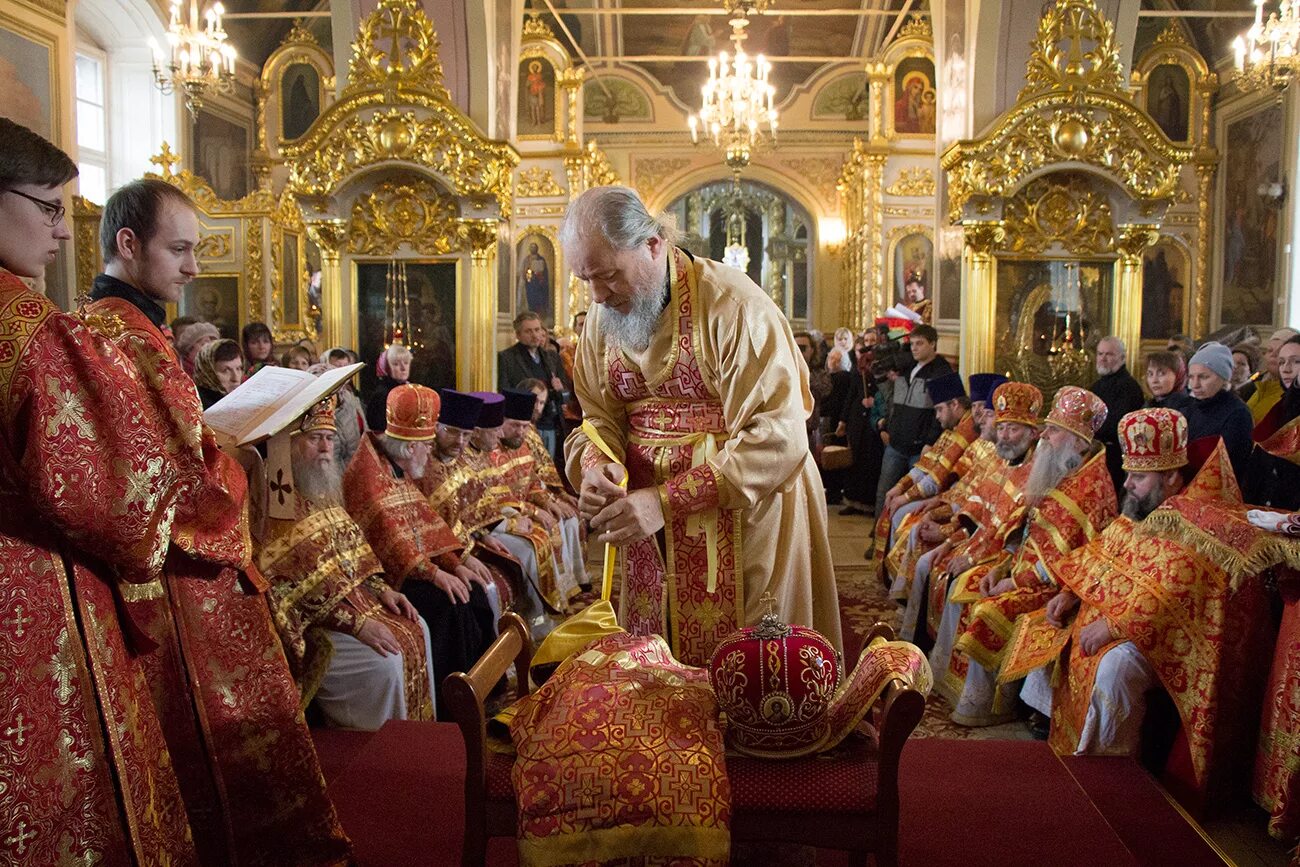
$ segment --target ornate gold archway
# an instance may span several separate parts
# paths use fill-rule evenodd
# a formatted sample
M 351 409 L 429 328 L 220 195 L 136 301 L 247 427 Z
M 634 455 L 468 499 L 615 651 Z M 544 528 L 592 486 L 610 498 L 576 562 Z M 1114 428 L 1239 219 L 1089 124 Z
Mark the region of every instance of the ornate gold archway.
M 959 141 L 945 151 L 940 162 L 949 175 L 949 220 L 963 228 L 966 250 L 963 258 L 961 355 L 964 373 L 995 369 L 997 316 L 996 257 L 1008 254 L 1036 229 L 1026 221 L 1027 209 L 1008 208 L 1013 198 L 1037 178 L 1055 186 L 1083 177 L 1095 180 L 1093 193 L 1105 201 L 1110 227 L 1105 243 L 1094 250 L 1101 259 L 1114 261 L 1110 330 L 1136 348 L 1141 333 L 1142 251 L 1156 241 L 1163 216 L 1174 199 L 1182 166 L 1194 156 L 1191 148 L 1173 145 L 1147 113 L 1132 102 L 1115 44 L 1113 27 L 1090 0 L 1059 0 L 1041 19 L 1024 86 L 1014 107 L 997 119 L 980 139 Z M 1078 257 L 1078 232 L 1053 241 L 1061 257 Z
M 357 338 L 357 288 L 346 262 L 359 256 L 434 257 L 457 263 L 457 384 L 464 388 L 490 388 L 494 383 L 495 263 L 499 225 L 511 212 L 511 174 L 520 157 L 508 144 L 487 139 L 453 103 L 444 83 L 438 40 L 431 23 L 416 0 L 381 0 L 377 10 L 363 21 L 350 60 L 348 82 L 338 101 L 322 114 L 302 138 L 284 145 L 282 152 L 289 170 L 288 187 L 304 210 L 306 229 L 321 250 L 323 260 L 322 301 L 326 342 L 353 345 Z

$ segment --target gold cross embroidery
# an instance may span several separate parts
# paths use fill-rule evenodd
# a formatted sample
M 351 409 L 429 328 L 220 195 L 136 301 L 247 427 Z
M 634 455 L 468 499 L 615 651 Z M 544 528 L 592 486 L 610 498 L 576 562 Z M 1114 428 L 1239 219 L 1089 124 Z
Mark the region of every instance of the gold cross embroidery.
M 686 479 L 680 483 L 680 487 L 685 490 L 691 499 L 695 499 L 700 491 L 704 484 L 696 475 L 688 475 Z

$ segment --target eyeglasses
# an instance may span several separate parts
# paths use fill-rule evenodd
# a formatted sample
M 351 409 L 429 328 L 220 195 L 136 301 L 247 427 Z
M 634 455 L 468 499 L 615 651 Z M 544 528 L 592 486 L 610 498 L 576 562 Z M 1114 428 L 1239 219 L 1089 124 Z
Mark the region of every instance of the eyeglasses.
M 48 226 L 57 227 L 65 214 L 65 207 L 60 203 L 42 199 L 11 189 L 5 191 L 22 197 L 36 204 L 46 216 Z

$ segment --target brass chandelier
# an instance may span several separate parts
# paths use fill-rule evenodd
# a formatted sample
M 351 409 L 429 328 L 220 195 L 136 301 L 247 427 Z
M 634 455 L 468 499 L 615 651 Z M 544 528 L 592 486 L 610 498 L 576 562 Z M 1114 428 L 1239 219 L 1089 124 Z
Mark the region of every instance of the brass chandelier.
M 775 89 L 769 82 L 772 64 L 761 54 L 751 58 L 743 48 L 750 16 L 761 12 L 767 0 L 727 0 L 734 54 L 723 51 L 708 61 L 709 79 L 702 87 L 702 104 L 699 113 L 688 118 L 692 140 L 698 144 L 702 136 L 724 151 L 726 164 L 737 172 L 747 166 L 754 151 L 762 142 L 775 138 L 778 122 L 777 113 L 773 105 Z
M 193 116 L 211 93 L 233 93 L 236 50 L 228 43 L 222 20 L 225 10 L 219 1 L 207 10 L 200 26 L 198 0 L 190 0 L 187 16 L 183 17 L 181 0 L 172 0 L 166 38 L 171 57 L 166 56 L 155 40 L 149 39 L 154 55 L 153 72 L 156 85 L 165 94 L 181 91 L 187 108 Z
M 1259 89 L 1270 88 L 1279 92 L 1285 89 L 1300 67 L 1300 3 L 1295 0 L 1281 0 L 1279 8 L 1265 19 L 1263 13 L 1265 0 L 1255 0 L 1255 21 L 1249 28 L 1234 40 L 1236 80 L 1243 89 Z

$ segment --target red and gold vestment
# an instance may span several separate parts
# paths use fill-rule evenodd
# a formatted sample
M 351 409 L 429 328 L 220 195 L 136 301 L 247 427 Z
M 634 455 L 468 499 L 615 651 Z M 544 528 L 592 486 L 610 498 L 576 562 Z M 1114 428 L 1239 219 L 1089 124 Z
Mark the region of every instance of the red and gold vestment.
M 449 573 L 460 566 L 464 546 L 412 480 L 395 476 L 388 460 L 376 445 L 379 434 L 371 432 L 365 435 L 343 478 L 345 506 L 360 527 L 382 565 L 385 581 L 398 590 L 408 578 L 419 579 L 428 575 L 420 567 L 429 562 Z
M 387 625 L 402 648 L 408 719 L 427 720 L 434 718 L 423 635 L 418 624 L 385 610 L 375 593 L 385 588 L 382 566 L 358 525 L 341 505 L 313 506 L 299 495 L 295 520 L 268 519 L 267 537 L 259 553 L 259 566 L 270 581 L 275 618 L 290 664 L 299 683 L 303 707 L 311 701 L 327 669 L 332 651 L 326 632 L 331 630 L 356 636 L 367 619 L 377 618 Z
M 88 326 L 113 342 L 128 360 L 145 394 L 137 409 L 160 432 L 172 464 L 134 496 L 175 498 L 162 579 L 150 592 L 138 592 L 127 603 L 132 617 L 158 646 L 142 658 L 180 782 L 195 839 L 206 862 L 242 864 L 331 864 L 346 861 L 349 849 L 328 798 L 313 745 L 296 699 L 296 689 L 278 646 L 264 594 L 266 584 L 252 562 L 247 509 L 247 481 L 241 466 L 218 447 L 211 431 L 203 424 L 201 403 L 169 340 L 139 307 L 122 297 L 107 297 L 91 302 L 79 313 Z
M 1072 628 L 1066 670 L 1056 675 L 1050 743 L 1061 754 L 1076 751 L 1102 656 L 1123 641 L 1131 641 L 1151 665 L 1177 708 L 1190 751 L 1193 779 L 1184 781 L 1202 794 L 1218 795 L 1247 767 L 1263 684 L 1262 660 L 1274 637 L 1267 624 L 1267 600 L 1258 573 L 1283 561 L 1297 560 L 1294 542 L 1288 545 L 1250 525 L 1222 442 L 1191 484 L 1140 523 L 1119 516 L 1098 538 L 1058 564 L 1055 577 L 1083 601 Z M 1064 641 L 1040 616 L 1026 617 L 1009 644 L 1002 674 L 1005 678 L 1056 659 Z M 1084 656 L 1078 643 L 1079 630 L 1102 616 L 1121 637 L 1092 656 Z
M 799 362 L 792 333 L 780 310 L 740 272 L 669 247 L 667 308 L 644 351 L 607 347 L 599 324 L 604 311 L 596 305 L 579 345 L 575 387 L 588 421 L 628 471 L 629 490 L 655 489 L 666 521 L 662 532 L 624 547 L 619 622 L 635 635 L 664 635 L 677 659 L 692 665 L 705 665 L 718 641 L 740 626 L 757 622 L 764 610 L 759 597 L 770 591 L 782 616 L 790 623 L 811 626 L 841 648 L 838 602 L 825 525 L 824 492 L 803 431 L 813 406 L 806 366 Z M 609 461 L 580 429 L 566 441 L 568 479 L 578 486 L 584 470 Z
M 969 464 L 964 458 L 971 445 L 981 438 L 971 410 L 967 410 L 956 426 L 943 431 L 937 441 L 923 450 L 916 463 L 900 481 L 897 486 L 902 497 L 895 507 L 943 493 L 969 469 Z M 888 584 L 888 564 L 885 556 L 891 548 L 890 543 L 893 509 L 886 508 L 875 524 L 875 551 L 879 553 L 881 576 Z M 926 494 L 924 489 L 917 481 L 918 477 L 925 477 L 934 493 Z M 901 526 L 897 538 L 902 538 Z
M 970 623 L 956 641 L 954 653 L 962 653 L 995 673 L 1001 665 L 1004 649 L 1018 618 L 1043 606 L 1057 593 L 1059 582 L 1056 572 L 1061 561 L 1101 533 L 1118 514 L 1118 504 L 1104 449 L 1097 448 L 1085 464 L 1064 479 L 1029 512 L 1023 541 L 1010 564 L 1009 576 L 1015 581 L 1016 589 L 990 598 L 981 598 L 970 603 Z
M 1281 585 L 1284 608 L 1264 700 L 1260 737 L 1254 768 L 1253 791 L 1255 800 L 1270 812 L 1269 832 L 1289 845 L 1296 845 L 1300 838 L 1300 580 L 1293 571 Z
M 647 863 L 707 867 L 729 863 L 730 792 L 717 704 L 706 671 L 677 663 L 662 637 L 618 633 L 599 639 L 565 661 L 539 690 L 515 704 L 509 730 L 517 754 L 511 774 L 519 811 L 519 852 L 522 865 L 626 863 L 626 859 L 646 855 Z
M 176 506 L 154 483 L 173 470 L 166 435 L 139 408 L 146 395 L 133 367 L 112 344 L 0 269 L 0 621 L 0 695 L 7 714 L 0 724 L 0 861 L 43 865 L 75 861 L 102 865 L 193 865 L 199 863 L 175 773 L 138 653 L 149 646 L 140 628 L 120 615 L 125 597 L 156 592 Z

